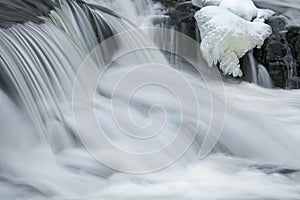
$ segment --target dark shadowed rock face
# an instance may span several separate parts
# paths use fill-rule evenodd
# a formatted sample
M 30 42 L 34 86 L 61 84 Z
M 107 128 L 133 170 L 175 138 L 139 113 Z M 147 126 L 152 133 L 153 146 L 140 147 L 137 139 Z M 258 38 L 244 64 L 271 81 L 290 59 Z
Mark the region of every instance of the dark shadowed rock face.
M 254 54 L 256 59 L 266 67 L 270 75 L 273 80 L 275 87 L 295 89 L 293 88 L 299 88 L 299 78 L 300 50 L 300 28 L 298 27 L 287 28 L 287 24 L 286 20 L 282 17 L 278 16 L 274 16 L 266 22 L 273 28 L 273 33 L 265 42 L 265 43 L 261 49 L 256 49 Z
M 300 76 L 300 27 L 289 27 L 288 30 L 288 34 L 287 32 L 286 38 L 288 42 L 290 45 L 292 52 L 294 58 L 295 58 L 297 65 L 297 75 Z
M 285 27 L 285 19 L 276 18 L 270 20 L 270 26 L 271 24 L 273 29 L 273 33 L 265 42 L 265 43 L 261 49 L 256 49 L 254 54 L 257 60 L 264 65 L 267 69 L 276 87 L 281 87 L 281 88 L 285 87 L 285 84 L 288 77 L 288 67 L 285 62 L 284 59 L 290 51 L 289 46 L 285 38 L 285 32 L 283 32 Z
M 19 23 L 23 23 L 27 21 L 32 21 L 36 23 L 40 23 L 43 21 L 37 16 L 43 16 L 48 15 L 51 10 L 55 7 L 56 3 L 53 2 L 55 1 L 49 0 L 0 0 L 0 27 L 5 28 L 9 27 L 14 24 Z

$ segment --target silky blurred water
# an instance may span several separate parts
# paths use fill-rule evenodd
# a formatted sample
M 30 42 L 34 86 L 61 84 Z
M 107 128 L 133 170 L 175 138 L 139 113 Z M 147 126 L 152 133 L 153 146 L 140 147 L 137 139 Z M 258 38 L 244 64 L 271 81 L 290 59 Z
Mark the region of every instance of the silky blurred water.
M 299 10 L 300 12 L 300 4 L 299 0 L 254 0 L 257 6 L 271 9 L 281 14 L 286 17 L 290 25 L 299 25 L 300 23 Z
M 91 10 L 91 14 L 98 20 L 98 36 L 83 11 L 75 4 L 70 7 L 62 2 L 62 10 L 54 11 L 45 24 L 37 25 L 30 23 L 13 27 L 9 30 L 1 30 L 1 65 L 6 66 L 2 71 L 6 73 L 12 86 L 7 89 L 10 93 L 0 90 L 0 139 L 0 199 L 7 200 L 74 200 L 119 199 L 176 200 L 188 199 L 221 200 L 297 200 L 300 195 L 300 147 L 300 90 L 265 89 L 257 85 L 243 82 L 238 84 L 225 83 L 224 88 L 217 84 L 212 86 L 226 91 L 226 117 L 221 137 L 213 152 L 204 160 L 197 159 L 194 149 L 173 165 L 168 168 L 151 173 L 140 175 L 118 172 L 107 167 L 99 162 L 83 147 L 74 130 L 71 108 L 71 91 L 75 72 L 88 54 L 97 44 L 97 39 L 104 39 L 109 34 L 123 31 L 132 26 L 128 22 L 100 11 Z M 135 64 L 159 60 L 165 63 L 168 57 L 159 52 L 143 51 L 114 61 L 111 68 L 104 77 L 104 83 L 95 97 L 96 117 L 101 120 L 111 139 L 117 144 L 130 151 L 152 151 L 166 144 L 180 122 L 178 102 L 170 92 L 155 85 L 135 93 L 135 97 L 130 103 L 130 113 L 134 121 L 143 124 L 149 121 L 149 108 L 156 103 L 162 104 L 171 115 L 170 120 L 164 128 L 165 137 L 154 138 L 150 141 L 134 142 L 121 132 L 115 124 L 112 115 L 110 96 L 112 90 L 122 75 L 133 68 Z M 221 94 L 209 94 L 201 76 L 185 60 L 172 58 L 179 61 L 178 66 L 172 66 L 177 70 L 190 82 L 200 103 L 200 132 L 195 143 L 202 141 L 203 133 L 210 123 L 211 95 L 224 102 Z M 155 15 L 161 15 L 159 6 L 148 0 L 127 1 L 119 0 L 111 1 L 89 0 L 111 9 L 130 20 L 136 25 L 143 25 L 142 21 L 147 21 Z M 291 24 L 300 24 L 298 14 L 300 7 L 296 1 L 274 0 L 258 0 L 257 5 L 275 10 L 286 16 Z M 137 34 L 129 38 L 132 44 L 147 40 L 148 34 Z M 108 153 L 112 160 L 125 165 L 132 161 L 125 157 L 116 157 Z M 98 58 L 107 59 L 113 56 L 105 53 Z M 182 88 L 173 79 L 172 87 Z M 184 102 L 188 104 L 190 99 L 185 98 Z M 165 40 L 166 46 L 171 41 Z M 10 88 L 18 88 L 10 92 Z

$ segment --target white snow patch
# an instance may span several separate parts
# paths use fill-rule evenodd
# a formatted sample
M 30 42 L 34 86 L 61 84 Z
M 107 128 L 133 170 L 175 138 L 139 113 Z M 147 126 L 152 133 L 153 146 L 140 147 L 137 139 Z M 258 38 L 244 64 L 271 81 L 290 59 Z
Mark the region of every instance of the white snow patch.
M 252 0 L 192 0 L 192 3 L 196 6 L 201 8 L 207 6 L 219 6 L 225 8 L 226 8 L 235 14 L 249 21 L 253 20 L 255 18 L 259 19 L 263 21 L 267 19 L 274 14 L 274 12 L 268 9 L 260 9 L 256 7 Z
M 260 9 L 256 7 L 252 0 L 222 0 L 220 4 L 220 7 L 222 7 L 226 8 L 235 14 L 249 21 L 253 20 L 255 18 L 267 19 L 268 18 L 274 14 L 274 12 L 270 10 L 266 9 Z
M 253 0 L 222 0 L 221 4 L 220 2 L 220 7 L 226 8 L 235 14 L 249 21 L 250 21 L 257 16 L 258 12 L 258 10 L 252 1 Z
M 265 39 L 272 34 L 272 30 L 270 26 L 258 20 L 250 22 L 234 14 L 225 8 L 216 6 L 207 6 L 198 11 L 195 15 L 201 35 L 202 42 L 201 45 L 201 50 L 205 59 L 211 66 L 220 62 L 220 68 L 223 70 L 224 74 L 232 75 L 235 77 L 243 75 L 239 63 L 239 58 L 243 57 L 248 51 L 256 47 L 260 48 L 263 44 Z
M 213 6 L 211 5 L 215 6 L 219 6 L 222 0 L 192 0 L 192 4 L 196 6 L 201 8 L 207 6 Z

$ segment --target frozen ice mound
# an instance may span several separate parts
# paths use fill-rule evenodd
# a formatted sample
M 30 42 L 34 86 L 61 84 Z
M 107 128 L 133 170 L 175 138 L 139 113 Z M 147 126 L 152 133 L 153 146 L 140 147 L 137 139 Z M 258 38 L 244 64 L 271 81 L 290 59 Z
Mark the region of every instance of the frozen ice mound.
M 226 75 L 232 75 L 235 77 L 244 75 L 243 74 L 240 68 L 239 59 L 245 55 L 249 51 L 256 47 L 260 48 L 264 44 L 264 40 L 272 34 L 272 30 L 270 26 L 258 20 L 251 22 L 244 19 L 234 14 L 224 7 L 212 6 L 207 6 L 198 11 L 195 15 L 201 35 L 202 42 L 201 43 L 201 50 L 204 58 L 210 66 L 219 63 L 222 70 Z
M 201 8 L 207 6 L 219 6 L 222 0 L 192 0 L 192 4 L 196 6 L 197 7 Z
M 261 21 L 263 21 L 267 19 L 274 14 L 274 12 L 268 9 L 260 9 L 256 7 L 252 0 L 192 0 L 192 3 L 196 6 L 201 8 L 207 6 L 219 6 L 225 8 L 226 8 L 235 14 L 245 19 L 246 20 L 250 21 L 256 18 L 260 20 Z

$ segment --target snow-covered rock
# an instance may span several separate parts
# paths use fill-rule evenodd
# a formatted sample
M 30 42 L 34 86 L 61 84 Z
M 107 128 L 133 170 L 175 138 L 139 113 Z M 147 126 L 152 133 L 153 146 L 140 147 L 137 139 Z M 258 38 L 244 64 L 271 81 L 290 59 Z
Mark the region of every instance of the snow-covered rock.
M 254 18 L 256 18 L 259 9 L 256 7 L 252 1 L 253 0 L 222 0 L 220 4 L 220 7 L 226 8 L 235 14 L 249 21 L 250 21 Z
M 192 4 L 196 6 L 197 7 L 201 8 L 207 6 L 219 6 L 222 0 L 192 0 Z
M 263 21 L 267 19 L 274 14 L 274 12 L 270 10 L 266 9 L 260 9 L 256 7 L 252 0 L 192 0 L 192 3 L 196 6 L 201 8 L 207 6 L 219 6 L 225 8 L 229 10 L 235 14 L 249 21 L 253 20 L 255 18 L 260 19 L 258 20 Z
M 226 8 L 235 14 L 249 21 L 253 20 L 255 18 L 259 19 L 263 19 L 263 21 L 273 15 L 274 13 L 273 11 L 266 9 L 260 9 L 256 7 L 252 0 L 222 0 L 220 4 L 220 7 L 222 7 Z
M 250 22 L 230 12 L 227 8 L 215 6 L 207 6 L 198 11 L 195 15 L 201 35 L 202 42 L 201 43 L 201 49 L 204 58 L 211 66 L 214 64 L 220 63 L 220 67 L 225 74 L 236 76 L 242 76 L 243 74 L 240 68 L 239 62 L 239 58 L 243 57 L 248 51 L 256 47 L 261 47 L 263 44 L 265 39 L 272 34 L 272 30 L 270 26 L 259 21 Z

